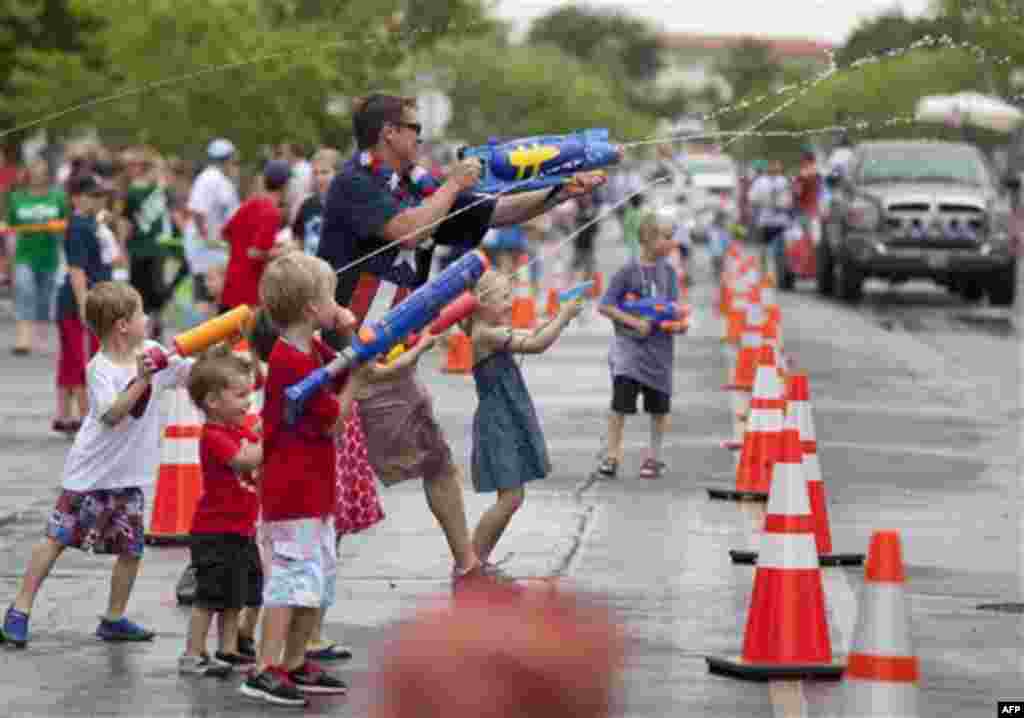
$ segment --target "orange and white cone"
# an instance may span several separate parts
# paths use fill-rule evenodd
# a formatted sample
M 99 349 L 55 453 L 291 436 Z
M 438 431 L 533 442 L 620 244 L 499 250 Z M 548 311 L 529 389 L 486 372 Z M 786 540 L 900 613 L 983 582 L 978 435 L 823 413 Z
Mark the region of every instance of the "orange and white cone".
M 805 477 L 800 467 L 801 453 L 798 432 L 792 431 L 787 434 L 782 459 L 776 466 L 765 518 L 764 531 L 760 536 L 761 552 L 756 571 L 741 657 L 706 657 L 710 673 L 751 681 L 793 680 L 798 679 L 839 680 L 845 667 L 834 659 L 829 634 L 822 576 L 818 562 Z
M 780 474 L 798 473 L 803 477 L 802 452 L 800 448 L 799 429 L 797 417 L 791 412 L 785 415 L 779 441 L 779 451 L 777 460 L 772 464 L 769 470 L 771 481 L 768 492 L 769 496 L 768 501 L 771 502 L 771 488 Z M 730 556 L 733 563 L 740 564 L 756 564 L 758 557 L 758 551 L 734 550 L 729 550 Z M 809 509 L 809 513 L 813 524 L 813 510 Z
M 918 683 L 920 675 L 918 660 L 913 653 L 909 636 L 908 613 L 904 590 L 905 576 L 901 553 L 900 534 L 896 531 L 874 531 L 870 544 L 858 617 L 843 686 L 843 716 L 849 718 L 918 718 Z
M 777 363 L 777 354 L 772 346 L 762 344 L 758 348 L 751 399 L 746 406 L 739 402 L 736 407 L 736 419 L 741 422 L 748 422 L 749 414 L 754 408 L 786 410 L 786 402 L 784 397 L 783 382 Z M 743 447 L 735 442 L 726 442 L 722 445 L 727 449 L 736 450 Z
M 808 488 L 814 520 L 816 543 L 821 566 L 861 565 L 864 561 L 864 554 L 854 553 L 833 553 L 832 539 L 827 507 L 827 500 L 817 448 L 816 435 L 810 401 L 808 376 L 804 373 L 796 373 L 791 376 L 788 395 L 790 411 L 795 415 L 798 424 L 803 454 L 803 468 L 808 484 Z
M 772 465 L 777 461 L 780 454 L 783 425 L 783 411 L 774 400 L 752 398 L 749 418 L 746 424 L 740 458 L 736 471 L 735 489 L 707 488 L 711 499 L 741 501 L 768 501 Z M 762 351 L 766 349 L 771 351 L 771 347 L 762 347 Z
M 537 319 L 536 303 L 532 293 L 529 279 L 526 275 L 526 256 L 523 255 L 519 270 L 513 276 L 513 297 L 511 322 L 514 329 L 532 329 L 536 325 Z
M 145 535 L 146 542 L 153 544 L 186 542 L 190 533 L 192 521 L 202 489 L 202 480 L 198 447 L 202 424 L 201 415 L 184 388 L 180 387 L 166 393 L 169 404 L 169 418 L 164 430 L 160 448 L 161 460 L 148 530 Z

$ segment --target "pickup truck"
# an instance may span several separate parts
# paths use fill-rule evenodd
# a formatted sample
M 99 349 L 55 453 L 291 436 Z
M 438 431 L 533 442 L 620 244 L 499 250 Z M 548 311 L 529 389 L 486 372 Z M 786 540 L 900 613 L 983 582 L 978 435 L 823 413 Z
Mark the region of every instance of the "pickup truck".
M 845 175 L 831 175 L 826 179 L 832 194 L 831 206 L 816 253 L 817 291 L 854 303 L 862 297 L 864 280 L 872 276 L 897 284 L 912 278 L 929 278 L 961 294 L 967 300 L 976 301 L 987 295 L 992 306 L 1012 306 L 1015 294 L 1016 255 L 1013 250 L 1010 203 L 994 179 L 982 154 L 974 146 L 960 142 L 908 141 L 869 141 L 856 146 Z M 1005 186 L 1012 191 L 1020 187 L 1009 179 Z

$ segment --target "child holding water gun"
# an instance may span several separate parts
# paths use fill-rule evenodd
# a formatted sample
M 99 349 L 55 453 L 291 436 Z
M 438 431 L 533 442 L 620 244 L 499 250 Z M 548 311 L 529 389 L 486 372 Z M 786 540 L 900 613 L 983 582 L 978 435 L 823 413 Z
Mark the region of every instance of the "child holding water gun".
M 659 330 L 654 321 L 624 311 L 620 306 L 630 294 L 645 299 L 659 299 L 668 302 L 678 300 L 677 274 L 665 258 L 673 249 L 673 236 L 676 224 L 674 211 L 667 209 L 642 209 L 638 222 L 639 256 L 631 260 L 613 276 L 599 307 L 599 312 L 614 322 L 615 334 L 609 356 L 613 390 L 608 426 L 608 444 L 606 454 L 596 470 L 604 478 L 616 478 L 623 455 L 623 433 L 626 415 L 637 413 L 637 395 L 643 394 L 645 411 L 651 416 L 649 457 L 642 464 L 639 477 L 649 479 L 661 478 L 666 468 L 661 458 L 663 439 L 669 423 L 674 341 L 672 334 Z
M 481 518 L 473 534 L 475 552 L 486 567 L 493 568 L 488 559 L 512 517 L 522 503 L 526 482 L 546 477 L 552 468 L 535 408 L 513 354 L 538 354 L 547 350 L 557 339 L 565 328 L 582 310 L 582 300 L 566 302 L 555 319 L 535 332 L 515 331 L 511 329 L 512 289 L 509 278 L 491 269 L 480 278 L 475 291 L 481 305 L 465 324 L 473 343 L 473 356 L 477 358 L 473 371 L 479 402 L 473 421 L 472 480 L 477 493 L 497 492 L 498 500 Z

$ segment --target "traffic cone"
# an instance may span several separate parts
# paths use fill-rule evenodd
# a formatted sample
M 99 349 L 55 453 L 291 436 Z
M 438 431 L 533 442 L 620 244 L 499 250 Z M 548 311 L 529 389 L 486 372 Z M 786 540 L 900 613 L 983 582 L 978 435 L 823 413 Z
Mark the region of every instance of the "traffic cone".
M 785 411 L 786 405 L 783 388 L 784 380 L 777 362 L 777 353 L 772 345 L 762 343 L 757 350 L 756 366 L 751 399 L 748 405 L 737 407 L 737 419 L 741 422 L 746 422 L 749 416 L 749 412 L 755 405 L 761 408 L 777 408 Z
M 744 332 L 741 336 L 740 349 L 734 369 L 733 378 L 730 383 L 723 385 L 722 389 L 728 391 L 753 392 L 757 361 L 762 342 L 760 334 L 756 332 Z
M 473 358 L 472 342 L 466 333 L 456 330 L 449 335 L 447 341 L 447 353 L 446 360 L 442 368 L 443 373 L 467 374 L 472 372 Z
M 771 466 L 769 470 L 771 477 L 769 484 L 769 503 L 771 500 L 771 488 L 779 475 L 788 472 L 799 472 L 803 477 L 802 455 L 799 434 L 799 425 L 795 414 L 791 413 L 785 415 L 781 434 L 778 459 Z M 753 564 L 757 562 L 758 552 L 752 551 L 730 550 L 730 556 L 733 563 L 742 564 Z M 794 446 L 797 450 L 793 451 Z
M 816 551 L 806 481 L 800 468 L 801 454 L 798 432 L 794 430 L 787 434 L 782 460 L 778 463 L 761 536 L 761 557 L 756 572 L 741 657 L 725 658 L 707 657 L 710 673 L 754 681 L 794 680 L 799 679 L 839 680 L 845 667 L 833 657 L 826 614 L 824 589 Z
M 791 376 L 788 393 L 790 410 L 796 417 L 799 430 L 803 455 L 803 467 L 807 482 L 815 528 L 816 544 L 819 556 L 819 563 L 823 566 L 862 565 L 864 561 L 864 554 L 856 553 L 833 553 L 832 540 L 827 509 L 827 501 L 817 449 L 816 435 L 809 395 L 809 381 L 806 373 L 796 373 Z
M 752 398 L 750 413 L 744 433 L 740 459 L 736 471 L 735 489 L 707 488 L 710 499 L 742 501 L 767 501 L 771 478 L 771 467 L 778 459 L 783 428 L 783 411 L 770 401 L 757 402 Z
M 158 474 L 149 528 L 145 536 L 146 542 L 152 544 L 173 544 L 187 541 L 193 517 L 202 489 L 202 480 L 199 459 L 199 442 L 202 421 L 198 410 L 193 403 L 186 390 L 182 387 L 168 393 L 170 405 L 169 420 L 165 427 L 161 444 L 161 463 Z
M 519 270 L 513 277 L 513 289 L 514 295 L 513 299 L 511 323 L 514 329 L 531 329 L 535 326 L 537 318 L 536 305 L 531 290 L 529 279 L 521 277 L 525 272 L 526 262 L 521 261 Z M 525 260 L 527 256 L 523 255 L 520 260 Z
M 909 637 L 908 613 L 904 591 L 905 577 L 901 554 L 900 534 L 896 531 L 875 531 L 870 542 L 858 618 L 843 685 L 843 708 L 841 715 L 850 718 L 918 718 L 918 683 L 920 676 L 918 659 L 913 653 Z
M 545 314 L 550 320 L 557 316 L 560 307 L 559 302 L 559 290 L 552 286 L 548 291 L 548 295 L 545 310 Z

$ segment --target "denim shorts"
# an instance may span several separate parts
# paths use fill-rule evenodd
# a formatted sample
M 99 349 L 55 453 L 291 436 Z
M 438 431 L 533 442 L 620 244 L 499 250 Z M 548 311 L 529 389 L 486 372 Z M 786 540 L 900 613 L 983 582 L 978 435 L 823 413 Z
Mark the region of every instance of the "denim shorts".
M 330 608 L 335 602 L 336 592 L 335 588 L 337 569 L 336 540 L 333 517 L 264 522 L 260 528 L 262 547 L 269 570 L 264 586 L 263 605 L 269 607 Z
M 28 264 L 16 264 L 14 268 L 14 299 L 16 319 L 22 321 L 49 321 L 52 317 L 52 305 L 55 294 L 56 273 L 36 271 Z

